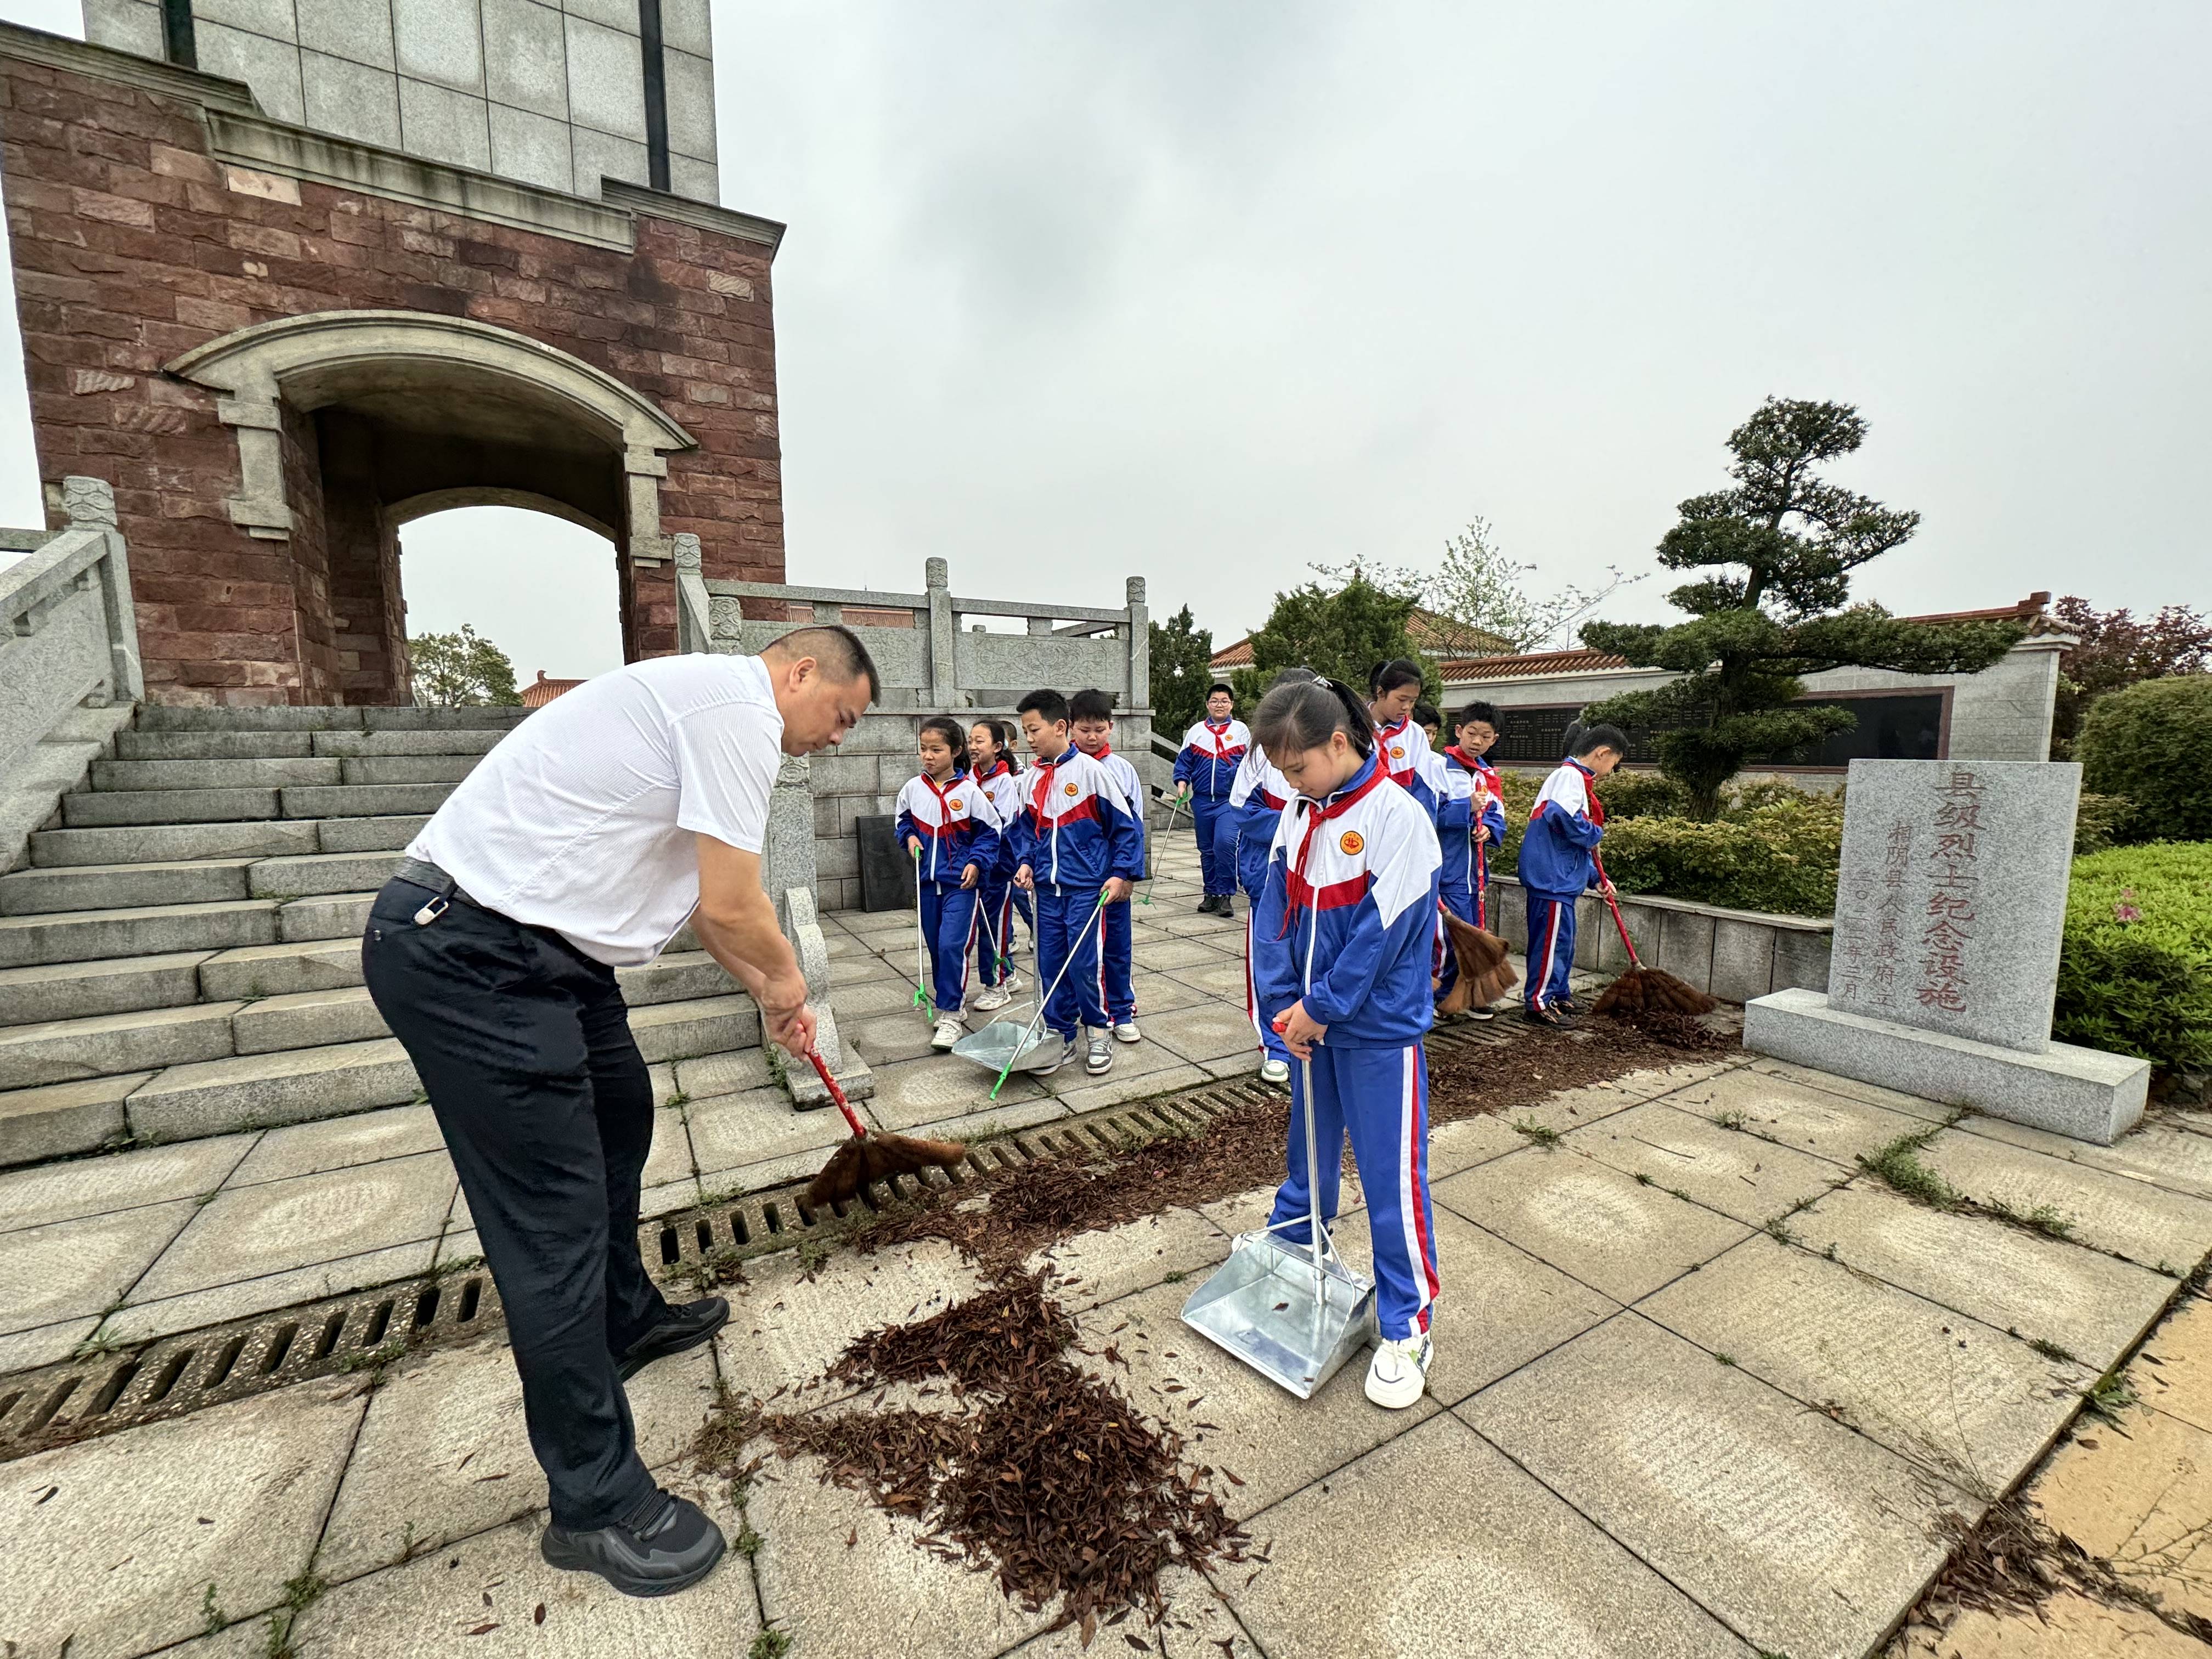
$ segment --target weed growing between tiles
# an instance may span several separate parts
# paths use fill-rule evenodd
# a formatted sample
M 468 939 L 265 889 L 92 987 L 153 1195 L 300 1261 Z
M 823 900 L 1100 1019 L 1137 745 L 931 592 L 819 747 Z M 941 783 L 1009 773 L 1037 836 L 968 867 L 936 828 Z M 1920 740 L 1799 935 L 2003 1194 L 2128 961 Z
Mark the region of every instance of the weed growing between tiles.
M 1187 1463 L 1180 1436 L 1144 1420 L 1104 1380 L 1085 1373 L 1071 1357 L 1077 1330 L 1035 1274 L 1008 1268 L 988 1289 L 923 1321 L 876 1329 L 850 1344 L 822 1379 L 878 1391 L 863 1408 L 847 1412 L 775 1411 L 769 1403 L 725 1398 L 694 1447 L 702 1467 L 743 1487 L 767 1461 L 750 1449 L 763 1437 L 781 1457 L 819 1456 L 823 1479 L 921 1524 L 921 1548 L 974 1570 L 994 1571 L 1001 1592 L 1033 1613 L 1059 1603 L 1055 1626 L 1079 1625 L 1086 1646 L 1098 1629 L 1139 1613 L 1153 1625 L 1168 1616 L 1159 1577 L 1166 1568 L 1243 1560 L 1249 1540 L 1206 1485 L 1216 1471 Z M 916 1406 L 885 1408 L 886 1392 L 896 1384 L 915 1387 Z M 1119 1360 L 1109 1344 L 1098 1357 Z

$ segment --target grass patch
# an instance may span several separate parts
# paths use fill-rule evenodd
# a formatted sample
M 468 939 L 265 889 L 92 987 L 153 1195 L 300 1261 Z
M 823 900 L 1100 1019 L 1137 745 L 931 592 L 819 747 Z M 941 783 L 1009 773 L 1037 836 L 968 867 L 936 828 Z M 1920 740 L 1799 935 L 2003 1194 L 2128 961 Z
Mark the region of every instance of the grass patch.
M 1654 1179 L 1649 1173 L 1639 1171 L 1635 1173 L 1634 1179 L 1638 1184 L 1648 1187 L 1655 1185 Z
M 748 1523 L 742 1529 L 732 1542 L 732 1546 L 738 1553 L 750 1559 L 756 1557 L 763 1542 L 762 1536 Z
M 1770 1218 L 1765 1224 L 1764 1231 L 1778 1243 L 1785 1245 L 1795 1245 L 1799 1242 L 1797 1237 L 1789 1227 L 1784 1218 L 1779 1216 Z
M 1524 1117 L 1513 1121 L 1511 1127 L 1535 1145 L 1548 1148 L 1556 1146 L 1561 1139 L 1559 1132 L 1529 1117 Z
M 746 1659 L 785 1659 L 791 1650 L 793 1638 L 788 1632 L 765 1626 L 757 1635 L 747 1650 Z
M 2084 1406 L 2087 1413 L 2115 1427 L 2121 1425 L 2121 1414 L 2137 1402 L 2138 1394 L 2123 1376 L 2116 1372 L 2103 1377 L 2085 1398 Z
M 211 1579 L 205 1587 L 201 1605 L 204 1632 L 210 1635 L 216 1633 L 230 1621 L 218 1599 L 216 1583 Z
M 1991 1200 L 1984 1207 L 1989 1214 L 2014 1226 L 2062 1241 L 2070 1241 L 2074 1232 L 2073 1219 L 2051 1204 L 2039 1205 L 2024 1213 L 1998 1200 Z
M 1745 1115 L 1740 1110 L 1730 1109 L 1717 1114 L 1710 1120 L 1716 1127 L 1729 1131 L 1743 1131 L 1746 1122 Z
M 1717 1352 L 1714 1356 L 1717 1362 L 1724 1367 L 1735 1368 L 1738 1363 L 1733 1355 L 1725 1352 Z
M 1942 1176 L 1922 1162 L 1918 1155 L 1939 1131 L 1932 1128 L 1902 1135 L 1871 1153 L 1860 1154 L 1857 1160 L 1861 1167 L 1908 1199 L 1939 1210 L 1955 1211 L 1965 1202 L 1963 1196 Z
M 678 1089 L 671 1094 L 663 1103 L 664 1108 L 680 1109 L 690 1104 L 692 1097 L 689 1093 Z
M 2077 1358 L 2061 1345 L 2042 1338 L 2035 1338 L 2027 1340 L 2027 1344 L 2033 1351 L 2047 1358 L 2062 1363 L 2079 1364 Z

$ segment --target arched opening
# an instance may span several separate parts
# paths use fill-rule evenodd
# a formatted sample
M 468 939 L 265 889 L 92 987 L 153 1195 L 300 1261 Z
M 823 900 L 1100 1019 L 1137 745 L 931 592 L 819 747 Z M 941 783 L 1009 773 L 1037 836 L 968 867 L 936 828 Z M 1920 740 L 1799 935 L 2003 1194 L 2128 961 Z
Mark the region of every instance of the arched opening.
M 605 530 L 544 507 L 463 503 L 412 514 L 399 526 L 400 576 L 407 637 L 453 634 L 465 623 L 500 647 L 515 667 L 517 690 L 527 690 L 538 678 L 580 681 L 619 665 L 625 660 L 619 605 L 619 578 L 613 541 Z
M 237 432 L 241 490 L 228 503 L 231 517 L 257 539 L 290 544 L 298 586 L 325 596 L 325 614 L 301 606 L 303 675 L 309 689 L 349 704 L 408 702 L 407 635 L 428 631 L 401 599 L 404 526 L 456 509 L 529 509 L 611 543 L 615 580 L 608 608 L 623 660 L 641 656 L 637 569 L 657 569 L 670 553 L 660 531 L 659 492 L 667 453 L 693 447 L 691 437 L 651 402 L 599 369 L 524 336 L 468 319 L 409 312 L 334 312 L 296 317 L 237 331 L 177 358 L 168 372 L 220 392 L 218 415 Z M 593 557 L 586 544 L 547 528 L 507 530 L 501 545 L 573 549 L 580 574 Z M 512 577 L 501 610 L 547 597 L 562 585 L 550 568 Z M 434 529 L 414 538 L 427 553 L 454 532 Z M 453 570 L 465 592 L 475 580 L 465 556 Z

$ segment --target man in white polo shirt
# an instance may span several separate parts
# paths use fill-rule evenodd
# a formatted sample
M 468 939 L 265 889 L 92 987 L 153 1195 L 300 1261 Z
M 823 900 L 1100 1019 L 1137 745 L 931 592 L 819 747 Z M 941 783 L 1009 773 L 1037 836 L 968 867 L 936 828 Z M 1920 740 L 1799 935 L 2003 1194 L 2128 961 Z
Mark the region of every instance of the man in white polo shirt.
M 531 1442 L 550 1483 L 551 1517 L 540 1548 L 555 1566 L 598 1572 L 628 1595 L 666 1595 L 702 1578 L 724 1553 L 723 1534 L 696 1505 L 659 1489 L 638 1455 L 623 1382 L 647 1362 L 706 1342 L 728 1316 L 720 1297 L 672 1308 L 650 1279 L 637 1249 L 641 1181 L 655 1122 L 648 1072 L 631 1036 L 614 969 L 653 961 L 683 926 L 756 997 L 766 1036 L 797 1056 L 812 1046 L 815 1025 L 802 975 L 761 880 L 769 795 L 781 759 L 842 742 L 878 692 L 876 669 L 858 638 L 842 627 L 808 627 L 783 636 L 757 657 L 689 653 L 640 662 L 590 680 L 530 717 L 489 752 L 427 824 L 374 903 L 362 943 L 366 980 L 376 1006 L 414 1062 L 448 1147 L 507 1316 Z

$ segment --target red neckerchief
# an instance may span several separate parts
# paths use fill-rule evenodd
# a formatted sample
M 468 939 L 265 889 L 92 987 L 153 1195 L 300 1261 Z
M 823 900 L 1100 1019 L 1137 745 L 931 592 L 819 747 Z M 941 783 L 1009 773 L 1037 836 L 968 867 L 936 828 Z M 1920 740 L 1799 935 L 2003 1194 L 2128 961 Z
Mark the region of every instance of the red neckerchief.
M 945 799 L 951 791 L 958 788 L 964 781 L 958 770 L 951 773 L 951 782 L 941 787 L 926 771 L 920 774 L 920 778 L 935 796 L 939 806 L 939 822 L 937 834 L 948 834 L 953 820 Z
M 1411 719 L 1410 714 L 1389 727 L 1377 725 L 1376 730 L 1382 744 L 1376 757 L 1379 766 L 1395 781 L 1413 775 L 1415 769 L 1410 765 L 1401 769 L 1389 765 L 1388 758 L 1389 746 L 1392 739 L 1404 736 L 1409 728 Z
M 1604 808 L 1595 790 L 1595 775 L 1587 766 L 1570 757 L 1567 763 L 1583 774 L 1585 781 L 1585 792 L 1589 807 L 1589 818 L 1592 823 L 1601 827 L 1606 821 Z
M 1054 769 L 1072 755 L 1079 752 L 1071 740 L 1068 746 L 1051 759 L 1038 758 L 1030 769 L 1040 775 L 1036 782 L 1030 787 L 1030 799 L 1033 813 L 1041 826 L 1043 820 L 1042 800 L 1048 790 Z
M 988 782 L 999 775 L 1010 774 L 1011 769 L 1007 763 L 1001 758 L 994 763 L 992 769 L 986 771 L 975 771 L 971 775 L 978 783 Z
M 1296 799 L 1304 814 L 1304 834 L 1300 842 L 1297 859 L 1290 874 L 1290 882 L 1303 885 L 1309 857 L 1320 824 L 1342 815 L 1376 788 L 1389 776 L 1378 757 L 1370 757 L 1371 769 L 1365 779 L 1342 789 L 1327 803 L 1320 803 L 1302 793 Z M 1286 937 L 1296 908 L 1286 902 L 1283 926 L 1277 938 Z
M 1233 720 L 1224 720 L 1218 723 L 1210 717 L 1206 717 L 1203 723 L 1206 730 L 1212 734 L 1215 744 L 1212 758 L 1218 762 L 1224 761 L 1227 757 L 1222 746 L 1227 730 Z
M 1092 759 L 1103 763 L 1112 752 L 1109 742 L 1102 745 L 1095 753 L 1085 750 L 1080 751 L 1090 755 Z M 1079 745 L 1073 745 L 1079 750 Z

